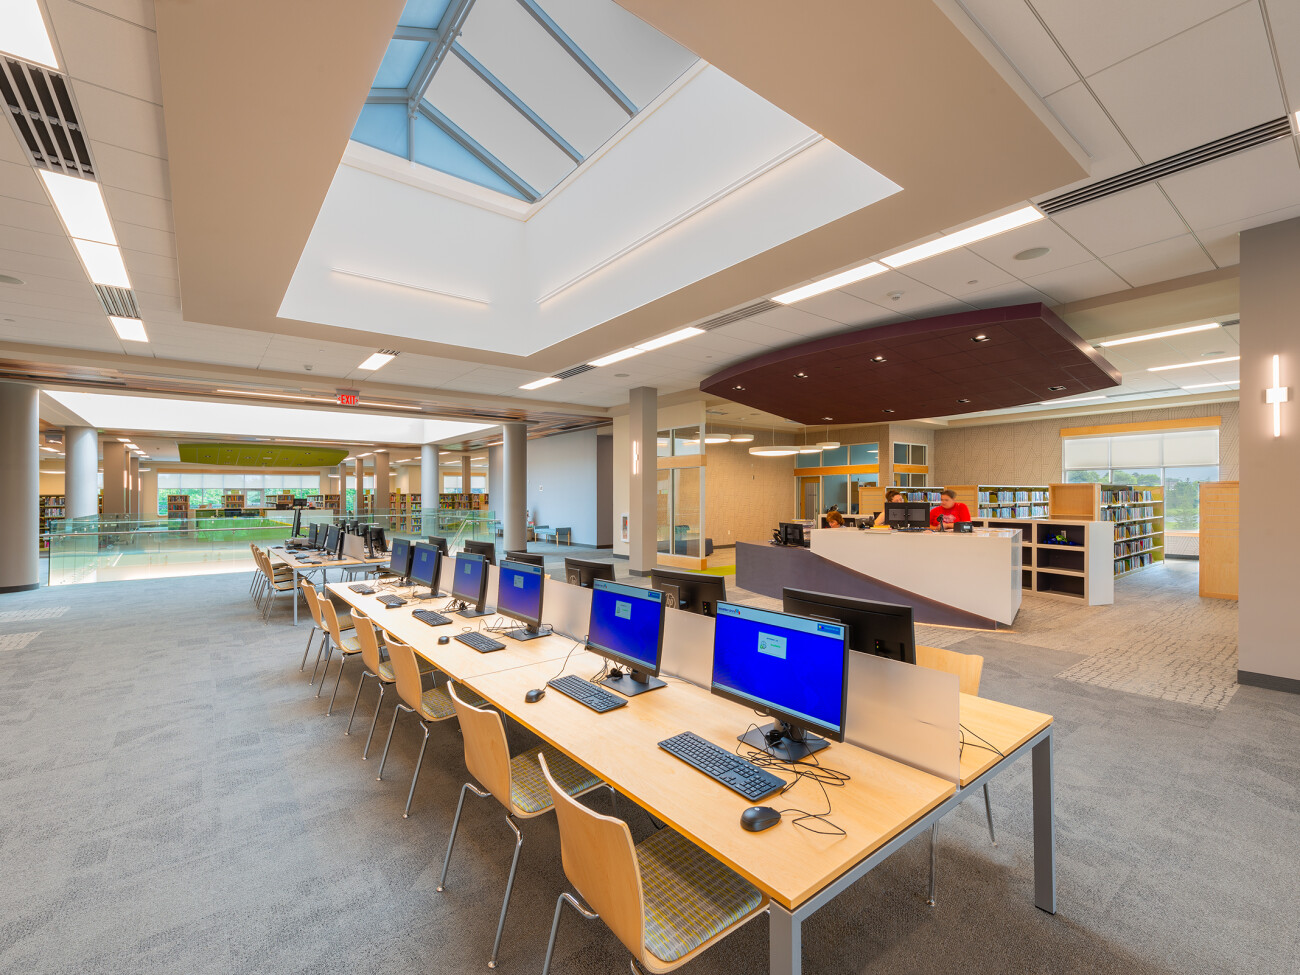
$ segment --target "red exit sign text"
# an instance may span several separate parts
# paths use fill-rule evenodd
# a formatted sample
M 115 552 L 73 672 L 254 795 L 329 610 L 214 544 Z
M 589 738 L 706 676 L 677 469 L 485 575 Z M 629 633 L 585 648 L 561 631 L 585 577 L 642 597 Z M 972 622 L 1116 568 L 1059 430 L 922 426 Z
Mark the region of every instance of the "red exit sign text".
M 358 405 L 359 399 L 358 395 L 353 393 L 345 393 L 341 394 L 338 394 L 338 401 L 340 405 L 349 406 L 353 406 Z

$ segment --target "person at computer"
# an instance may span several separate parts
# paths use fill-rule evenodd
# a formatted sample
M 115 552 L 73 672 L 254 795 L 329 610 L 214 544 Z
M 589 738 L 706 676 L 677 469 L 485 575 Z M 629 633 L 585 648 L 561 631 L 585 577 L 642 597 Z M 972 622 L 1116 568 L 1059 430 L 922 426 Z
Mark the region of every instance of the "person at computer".
M 930 524 L 932 529 L 945 530 L 952 530 L 955 523 L 960 522 L 969 522 L 971 518 L 968 507 L 963 503 L 956 500 L 955 492 L 950 489 L 944 489 L 941 493 L 941 503 L 930 512 Z
M 842 514 L 837 508 L 833 508 L 825 514 L 826 527 L 832 529 L 844 527 L 844 519 Z
M 887 503 L 904 503 L 906 499 L 903 492 L 895 490 L 888 492 L 885 499 Z

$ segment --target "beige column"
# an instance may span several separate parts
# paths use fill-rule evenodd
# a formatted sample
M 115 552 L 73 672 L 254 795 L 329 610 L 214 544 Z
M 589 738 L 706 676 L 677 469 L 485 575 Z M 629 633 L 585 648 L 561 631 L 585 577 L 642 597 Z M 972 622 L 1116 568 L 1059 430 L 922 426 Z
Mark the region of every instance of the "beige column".
M 354 514 L 360 515 L 363 509 L 363 491 L 364 461 L 360 458 L 356 458 L 353 472 L 355 493 L 353 511 Z
M 472 482 L 472 470 L 471 457 L 468 453 L 461 456 L 461 494 L 468 494 L 471 492 Z
M 106 520 L 120 520 L 128 513 L 128 471 L 127 448 L 119 442 L 105 440 L 103 444 L 103 514 Z
M 128 461 L 128 506 L 131 517 L 138 520 L 140 516 L 140 484 L 139 459 L 137 455 L 131 454 Z
M 38 391 L 36 387 L 12 383 L 0 383 L 0 528 L 0 593 L 23 591 L 37 588 L 39 584 L 39 448 Z
M 64 438 L 66 459 L 65 470 L 65 494 L 67 519 L 92 518 L 98 516 L 98 495 L 97 478 L 99 462 L 99 445 L 97 432 L 93 427 L 71 426 L 65 429 Z
M 373 508 L 375 512 L 382 512 L 385 520 L 391 517 L 390 457 L 388 451 L 376 451 L 374 455 L 374 501 Z
M 657 389 L 648 387 L 638 387 L 629 391 L 629 568 L 633 575 L 646 576 L 657 563 L 656 531 L 657 523 L 656 495 L 657 487 Z

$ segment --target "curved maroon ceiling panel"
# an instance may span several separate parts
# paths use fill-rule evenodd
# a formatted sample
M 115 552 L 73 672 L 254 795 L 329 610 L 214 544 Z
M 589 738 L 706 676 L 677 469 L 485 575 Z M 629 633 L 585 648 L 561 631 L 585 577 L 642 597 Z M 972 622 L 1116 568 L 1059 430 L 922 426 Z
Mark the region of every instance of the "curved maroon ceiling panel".
M 699 385 L 705 392 L 806 424 L 883 422 L 994 410 L 1083 394 L 1120 385 L 1121 373 L 1044 305 L 1029 304 L 968 312 L 841 333 L 777 350 L 720 371 Z

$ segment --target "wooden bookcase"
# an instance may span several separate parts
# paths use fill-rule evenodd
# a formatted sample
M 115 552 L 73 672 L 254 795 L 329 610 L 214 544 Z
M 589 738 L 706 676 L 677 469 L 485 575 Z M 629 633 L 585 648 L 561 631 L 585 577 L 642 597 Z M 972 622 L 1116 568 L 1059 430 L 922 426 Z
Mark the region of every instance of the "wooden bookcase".
M 1199 547 L 1199 593 L 1201 597 L 1238 600 L 1239 538 L 1239 481 L 1201 483 L 1199 493 L 1200 524 Z
M 39 546 L 41 551 L 47 551 L 49 547 L 49 540 L 43 536 L 49 531 L 49 521 L 66 519 L 66 495 L 44 495 L 39 496 L 38 508 L 39 518 Z
M 971 506 L 972 516 L 980 518 L 1042 519 L 1049 517 L 1049 485 L 977 485 L 977 509 Z
M 1088 519 L 993 519 L 975 519 L 975 525 L 989 528 L 1020 529 L 1022 533 L 1022 588 L 1033 593 L 1080 601 L 1088 605 L 1110 605 L 1114 599 L 1114 574 L 1112 568 L 1111 549 L 1113 540 L 1112 527 L 1108 522 Z
M 1050 484 L 1050 519 L 1070 519 L 1104 521 L 1114 525 L 1113 555 L 1114 575 L 1121 577 L 1164 560 L 1164 507 L 1163 486 L 1084 484 Z

